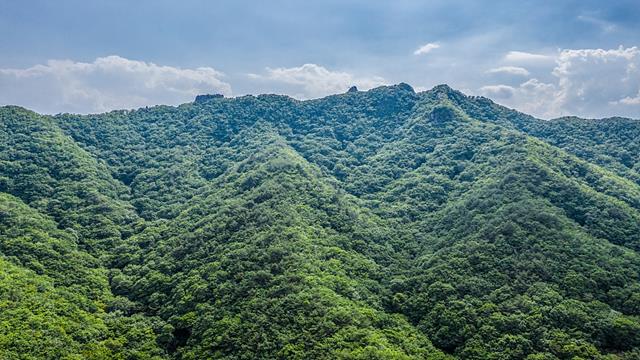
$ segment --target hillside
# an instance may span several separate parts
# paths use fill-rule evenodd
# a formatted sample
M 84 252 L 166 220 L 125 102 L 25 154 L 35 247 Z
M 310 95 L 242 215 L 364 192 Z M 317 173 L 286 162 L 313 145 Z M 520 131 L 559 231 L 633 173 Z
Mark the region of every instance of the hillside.
M 640 121 L 620 118 L 593 120 L 566 118 L 544 121 L 498 105 L 487 98 L 467 96 L 444 85 L 417 94 L 407 83 L 301 101 L 277 94 L 239 97 L 205 96 L 176 107 L 160 106 L 90 115 L 61 114 L 50 117 L 12 106 L 0 108 L 0 359 L 536 359 L 640 359 Z

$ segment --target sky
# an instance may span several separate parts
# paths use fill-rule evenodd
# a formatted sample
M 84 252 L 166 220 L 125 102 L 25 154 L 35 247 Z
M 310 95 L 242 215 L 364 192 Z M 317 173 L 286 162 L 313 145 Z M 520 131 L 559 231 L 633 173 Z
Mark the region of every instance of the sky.
M 619 116 L 640 118 L 640 0 L 475 1 L 359 0 L 288 1 L 122 0 L 99 1 L 93 0 L 0 0 L 0 105 L 19 105 L 44 113 L 92 113 L 162 104 L 175 105 L 191 101 L 199 93 L 221 93 L 227 96 L 267 93 L 286 94 L 303 100 L 344 92 L 353 84 L 362 90 L 406 81 L 419 91 L 444 83 L 467 94 L 487 96 L 496 102 L 545 119 L 571 115 L 592 118 Z

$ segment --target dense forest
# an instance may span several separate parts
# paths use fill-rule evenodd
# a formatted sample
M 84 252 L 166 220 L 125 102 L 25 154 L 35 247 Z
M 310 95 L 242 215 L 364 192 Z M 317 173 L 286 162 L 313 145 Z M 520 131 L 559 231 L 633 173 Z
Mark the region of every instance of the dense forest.
M 116 111 L 93 115 L 42 115 L 14 106 L 0 107 L 0 359 L 525 359 L 530 360 L 577 359 L 640 360 L 640 121 L 620 118 L 590 120 L 567 117 L 546 122 L 501 106 L 484 97 L 467 96 L 444 85 L 417 94 L 407 83 L 303 101 L 276 94 L 238 97 L 200 96 L 192 103 Z

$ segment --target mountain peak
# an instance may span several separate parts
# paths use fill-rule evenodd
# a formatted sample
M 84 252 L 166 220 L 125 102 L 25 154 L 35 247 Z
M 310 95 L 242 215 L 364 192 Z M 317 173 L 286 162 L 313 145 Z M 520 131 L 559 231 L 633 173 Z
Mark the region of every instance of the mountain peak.
M 194 102 L 197 103 L 203 103 L 212 100 L 217 99 L 224 98 L 224 95 L 220 94 L 204 94 L 200 95 L 197 95 Z
M 401 90 L 414 93 L 415 92 L 413 88 L 413 87 L 406 83 L 402 82 L 396 85 L 395 86 L 395 87 Z
M 458 91 L 453 89 L 449 85 L 445 84 L 439 84 L 431 89 L 430 92 L 431 92 L 440 96 L 444 96 L 448 97 L 454 94 L 454 93 L 458 93 Z

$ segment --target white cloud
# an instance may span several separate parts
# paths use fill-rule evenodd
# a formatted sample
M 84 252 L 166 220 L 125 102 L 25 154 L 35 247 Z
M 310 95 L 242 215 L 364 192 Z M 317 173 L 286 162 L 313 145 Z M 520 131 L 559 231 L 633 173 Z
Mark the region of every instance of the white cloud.
M 520 84 L 521 85 L 515 87 L 506 85 L 490 85 L 479 88 L 480 93 L 507 105 L 512 106 L 520 111 L 530 114 L 542 117 L 554 117 L 555 113 L 548 111 L 552 108 L 550 104 L 554 101 L 554 95 L 556 90 L 554 85 L 541 82 L 537 79 L 533 78 Z
M 622 108 L 619 104 L 633 105 L 633 98 L 640 90 L 640 50 L 636 47 L 626 48 L 620 47 L 611 50 L 597 49 L 564 50 L 559 53 L 556 67 L 553 71 L 553 75 L 558 79 L 558 88 L 557 99 L 558 107 L 569 112 L 581 114 L 595 114 L 601 116 L 608 114 L 621 114 L 629 116 L 640 116 L 640 108 L 630 109 Z
M 67 112 L 92 113 L 125 108 L 134 108 L 158 104 L 175 104 L 191 101 L 195 95 L 203 93 L 221 93 L 227 95 L 231 95 L 231 86 L 220 79 L 225 75 L 215 69 L 208 67 L 186 69 L 127 59 L 119 56 L 99 57 L 90 63 L 67 60 L 50 60 L 45 64 L 23 69 L 0 69 L 0 103 L 21 105 L 44 113 Z
M 520 64 L 525 63 L 536 63 L 553 62 L 554 58 L 553 56 L 525 52 L 517 51 L 509 51 L 505 56 L 504 61 L 511 63 L 516 63 Z
M 247 74 L 250 78 L 258 80 L 271 81 L 293 86 L 290 92 L 291 95 L 301 98 L 315 98 L 337 93 L 345 92 L 348 88 L 354 85 L 363 90 L 386 84 L 386 82 L 383 78 L 378 76 L 364 77 L 359 77 L 347 72 L 335 71 L 329 70 L 322 66 L 314 64 L 305 64 L 299 67 L 283 68 L 267 68 L 265 74 Z
M 620 100 L 616 102 L 614 100 L 613 104 L 635 105 L 640 105 L 640 92 L 634 97 L 630 97 L 630 96 L 623 98 Z
M 479 92 L 517 109 L 540 117 L 549 118 L 567 115 L 574 115 L 586 117 L 602 117 L 616 115 L 640 118 L 640 50 L 636 47 L 625 48 L 621 47 L 615 49 L 568 49 L 560 51 L 554 56 L 555 66 L 550 73 L 540 74 L 550 79 L 544 83 L 533 77 L 517 86 L 511 86 L 499 84 L 480 87 Z
M 512 75 L 525 76 L 529 76 L 530 72 L 526 69 L 522 67 L 512 66 L 501 66 L 503 67 L 494 68 L 487 71 L 487 73 L 504 73 Z
M 414 55 L 422 55 L 427 54 L 432 51 L 436 49 L 440 48 L 440 45 L 436 43 L 428 43 L 426 44 L 421 46 L 414 51 Z
M 556 104 L 557 100 L 557 87 L 555 84 L 542 82 L 535 78 L 533 78 L 519 85 L 518 90 L 515 95 L 515 100 L 522 104 L 520 110 L 526 113 L 540 116 L 544 118 L 551 118 L 565 115 L 560 107 Z
M 490 85 L 484 86 L 479 89 L 482 94 L 488 97 L 502 99 L 506 99 L 511 98 L 514 94 L 516 90 L 514 87 L 506 85 L 498 84 L 500 85 Z

